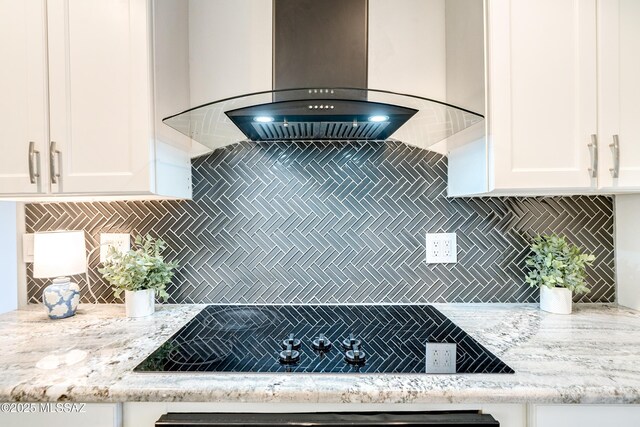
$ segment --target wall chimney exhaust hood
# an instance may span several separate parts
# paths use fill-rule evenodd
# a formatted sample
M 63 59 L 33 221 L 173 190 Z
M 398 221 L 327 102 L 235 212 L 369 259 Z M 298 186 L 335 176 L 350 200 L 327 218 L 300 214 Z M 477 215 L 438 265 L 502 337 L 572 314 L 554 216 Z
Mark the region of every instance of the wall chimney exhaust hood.
M 367 88 L 368 20 L 368 0 L 274 0 L 273 71 L 273 90 L 242 95 L 205 104 L 163 119 L 164 123 L 208 147 L 215 148 L 246 138 L 255 141 L 310 140 L 382 140 L 393 138 L 413 145 L 430 146 L 482 120 L 482 115 L 442 102 L 422 97 Z

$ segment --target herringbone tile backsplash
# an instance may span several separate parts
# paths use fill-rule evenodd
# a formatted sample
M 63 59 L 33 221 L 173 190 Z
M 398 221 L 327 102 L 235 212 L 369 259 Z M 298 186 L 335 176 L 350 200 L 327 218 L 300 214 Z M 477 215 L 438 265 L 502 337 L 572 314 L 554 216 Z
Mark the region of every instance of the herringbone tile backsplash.
M 31 204 L 26 207 L 27 232 L 64 229 L 86 229 L 88 250 L 97 247 L 100 232 L 128 232 L 162 237 L 169 245 L 167 257 L 181 264 L 168 290 L 174 303 L 377 303 L 474 302 L 537 302 L 537 291 L 523 283 L 528 240 L 537 233 L 559 232 L 597 256 L 588 278 L 592 291 L 576 300 L 584 302 L 614 302 L 613 198 L 600 196 L 515 198 L 446 198 L 446 157 L 397 142 L 302 142 L 256 143 L 245 142 L 218 150 L 193 162 L 194 190 L 193 201 L 155 201 Z M 425 232 L 457 232 L 458 263 L 429 265 L 425 263 Z M 92 286 L 102 302 L 115 302 L 111 291 L 97 272 L 98 250 L 90 260 Z M 34 279 L 28 266 L 28 291 L 30 302 L 39 302 L 45 280 Z M 89 301 L 84 277 L 75 277 L 83 289 L 82 301 Z

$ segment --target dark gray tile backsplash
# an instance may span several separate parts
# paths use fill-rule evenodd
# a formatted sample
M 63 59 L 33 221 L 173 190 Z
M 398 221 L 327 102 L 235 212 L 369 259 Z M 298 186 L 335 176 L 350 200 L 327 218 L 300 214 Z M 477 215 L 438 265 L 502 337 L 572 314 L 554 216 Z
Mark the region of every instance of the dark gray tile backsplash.
M 62 229 L 86 229 L 89 249 L 97 246 L 100 232 L 150 233 L 163 238 L 170 247 L 167 256 L 181 264 L 169 289 L 172 303 L 378 303 L 473 302 L 537 302 L 537 291 L 524 284 L 524 265 L 528 239 L 537 233 L 558 232 L 596 255 L 596 262 L 589 272 L 591 293 L 578 299 L 584 302 L 614 302 L 613 198 L 600 196 L 513 198 L 446 198 L 446 157 L 397 142 L 305 142 L 253 143 L 245 142 L 217 150 L 193 161 L 194 193 L 193 201 L 156 201 L 32 204 L 26 206 L 27 232 Z M 455 232 L 458 240 L 458 264 L 425 264 L 425 232 Z M 102 302 L 114 302 L 113 294 L 97 273 L 97 250 L 89 263 L 93 287 Z M 28 292 L 30 302 L 39 302 L 46 281 L 32 278 L 30 265 L 28 269 Z M 74 277 L 85 288 L 85 278 Z M 82 301 L 89 301 L 88 292 L 83 292 Z

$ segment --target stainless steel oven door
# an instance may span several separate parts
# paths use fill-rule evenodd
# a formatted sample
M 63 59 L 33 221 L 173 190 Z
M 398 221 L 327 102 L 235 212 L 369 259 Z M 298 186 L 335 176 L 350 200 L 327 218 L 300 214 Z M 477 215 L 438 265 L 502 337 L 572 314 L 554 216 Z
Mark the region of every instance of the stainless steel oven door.
M 495 427 L 501 425 L 490 415 L 481 413 L 477 411 L 431 411 L 427 412 L 366 412 L 344 413 L 203 413 L 170 413 L 162 415 L 156 423 L 156 427 L 194 427 L 217 426 L 236 426 L 267 427 L 280 426 L 284 427 L 299 426 L 380 426 L 390 425 L 399 426 L 418 426 L 443 427 L 452 426 Z

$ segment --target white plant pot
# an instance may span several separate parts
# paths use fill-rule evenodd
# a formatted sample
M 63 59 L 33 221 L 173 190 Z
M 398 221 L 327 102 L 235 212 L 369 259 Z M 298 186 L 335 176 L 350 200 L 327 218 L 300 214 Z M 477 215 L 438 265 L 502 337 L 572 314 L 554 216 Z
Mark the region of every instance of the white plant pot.
M 551 313 L 560 314 L 571 314 L 572 310 L 572 291 L 565 288 L 550 288 L 546 286 L 540 286 L 540 309 Z
M 146 289 L 148 290 L 132 291 L 125 291 L 125 300 L 126 316 L 128 317 L 135 318 L 148 316 L 153 314 L 155 310 L 155 289 Z

